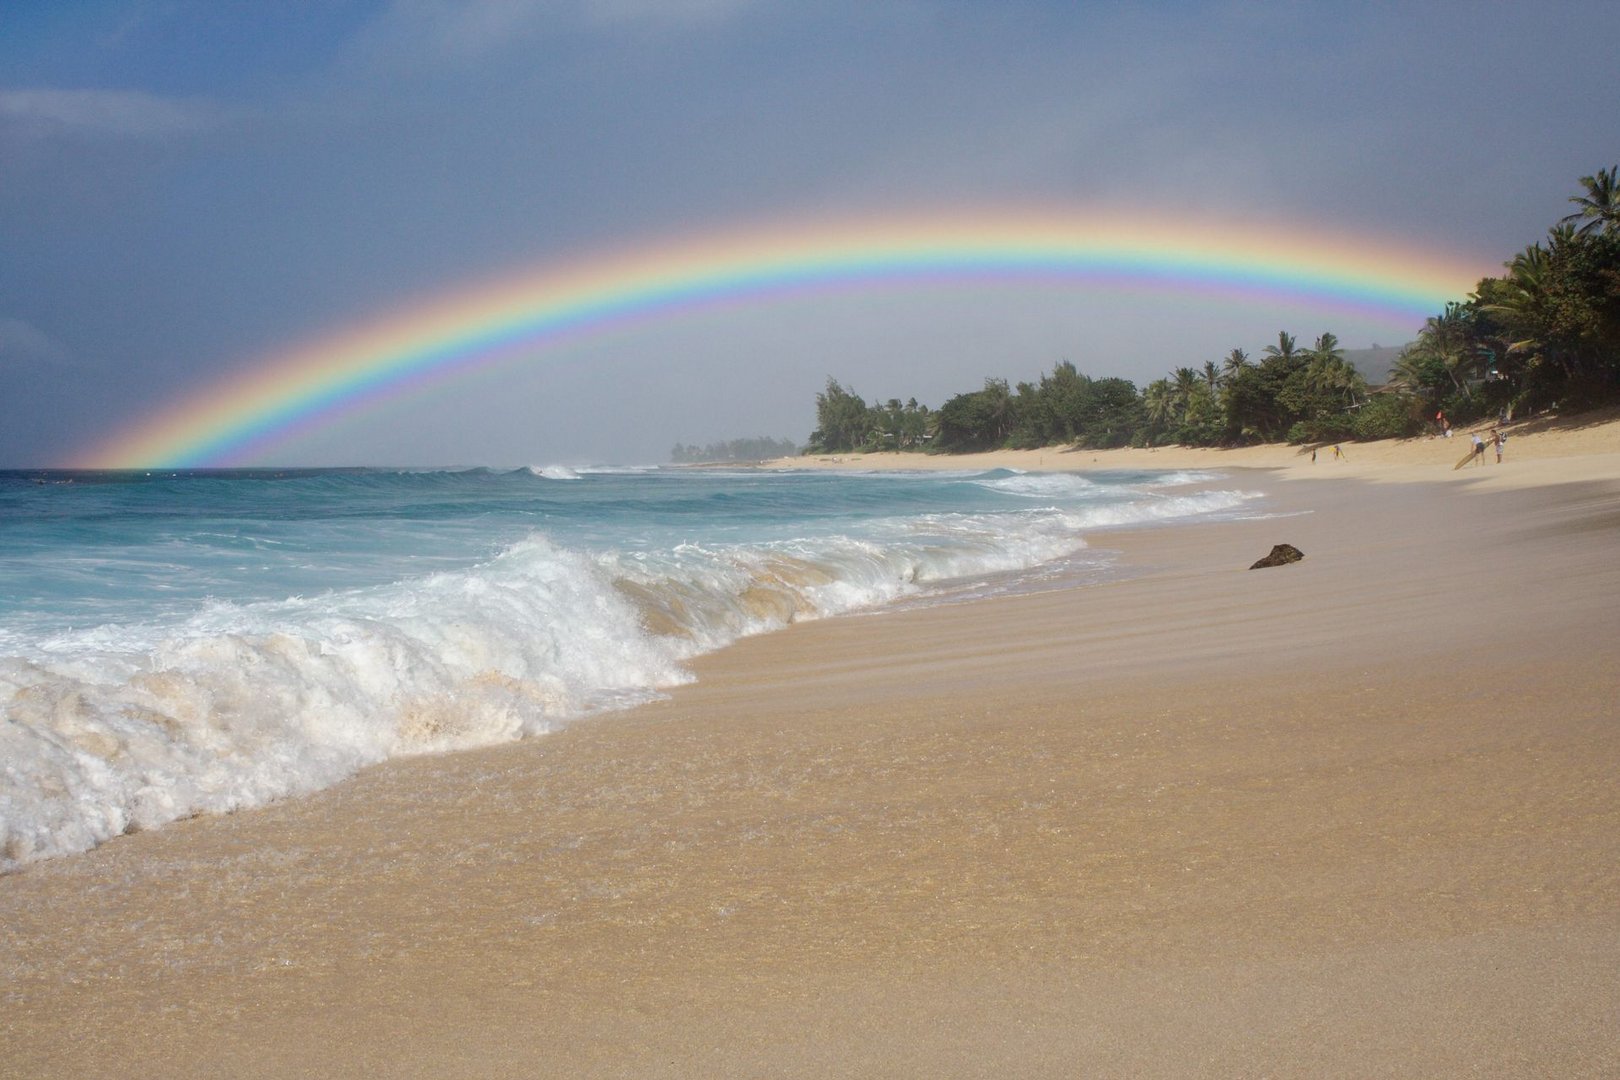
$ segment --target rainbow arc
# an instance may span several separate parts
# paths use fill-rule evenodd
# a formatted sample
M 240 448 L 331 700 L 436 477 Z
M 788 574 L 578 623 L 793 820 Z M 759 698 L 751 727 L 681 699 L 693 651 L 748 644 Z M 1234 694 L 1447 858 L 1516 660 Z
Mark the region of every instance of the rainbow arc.
M 1096 211 L 938 215 L 747 229 L 568 262 L 441 297 L 269 357 L 240 374 L 199 388 L 85 451 L 74 464 L 83 467 L 207 467 L 252 463 L 308 433 L 452 380 L 507 363 L 542 362 L 566 343 L 712 308 L 767 304 L 802 295 L 973 282 L 1035 282 L 1091 289 L 1129 288 L 1284 301 L 1366 316 L 1411 329 L 1471 289 L 1486 269 L 1467 259 L 1315 230 L 1280 230 L 1216 223 L 1145 224 L 1135 215 Z

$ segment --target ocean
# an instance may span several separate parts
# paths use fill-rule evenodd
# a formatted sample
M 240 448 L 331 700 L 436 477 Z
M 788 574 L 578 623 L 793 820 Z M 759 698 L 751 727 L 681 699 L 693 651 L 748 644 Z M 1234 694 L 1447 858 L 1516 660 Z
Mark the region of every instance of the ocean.
M 194 814 L 230 811 L 321 789 L 389 757 L 490 745 L 542 734 L 568 722 L 628 708 L 690 680 L 689 659 L 790 622 L 1096 582 L 1117 573 L 1101 536 L 1110 528 L 1156 523 L 1179 525 L 1259 512 L 1252 494 L 1198 473 L 826 472 L 741 469 L 532 467 L 512 469 L 332 469 L 169 472 L 0 472 L 0 872 Z

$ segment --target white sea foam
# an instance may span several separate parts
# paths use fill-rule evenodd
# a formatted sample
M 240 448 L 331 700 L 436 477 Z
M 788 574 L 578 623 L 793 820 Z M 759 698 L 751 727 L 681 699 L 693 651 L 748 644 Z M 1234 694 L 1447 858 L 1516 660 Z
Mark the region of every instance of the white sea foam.
M 580 472 L 570 467 L 559 465 L 549 465 L 545 466 L 529 466 L 528 471 L 537 477 L 550 480 L 578 480 L 582 478 Z
M 87 847 L 127 830 L 152 827 L 193 812 L 229 810 L 329 785 L 367 764 L 395 755 L 490 744 L 548 730 L 563 719 L 635 703 L 687 678 L 678 661 L 691 650 L 642 631 L 636 610 L 593 560 L 535 538 L 472 572 L 441 574 L 386 587 L 269 604 L 211 606 L 178 627 L 106 627 L 52 637 L 31 656 L 0 659 L 0 695 L 9 721 L 0 731 L 5 783 L 0 789 L 0 867 Z
M 1099 488 L 1095 482 L 1078 473 L 1041 473 L 1011 472 L 1010 474 L 980 478 L 977 482 L 996 491 L 1017 496 L 1044 499 L 1082 497 Z
M 1142 486 L 1150 489 L 1185 486 L 1215 482 L 1221 478 L 1220 474 L 1202 471 L 1180 470 L 1161 474 L 1146 482 Z
M 1062 503 L 1012 511 L 916 514 L 866 521 L 858 532 L 740 543 L 689 542 L 654 550 L 575 550 L 536 533 L 477 565 L 372 586 L 271 602 L 213 603 L 167 622 L 113 624 L 6 641 L 0 672 L 0 871 L 48 856 L 83 850 L 124 832 L 152 828 L 185 815 L 233 810 L 324 787 L 388 757 L 504 742 L 554 729 L 560 722 L 640 703 L 689 678 L 683 661 L 738 639 L 804 619 L 864 610 L 1003 573 L 1023 571 L 1084 550 L 1086 530 L 1232 510 L 1248 499 L 1241 492 L 1211 491 L 1087 501 L 1084 478 L 1011 473 L 983 480 L 1005 493 Z

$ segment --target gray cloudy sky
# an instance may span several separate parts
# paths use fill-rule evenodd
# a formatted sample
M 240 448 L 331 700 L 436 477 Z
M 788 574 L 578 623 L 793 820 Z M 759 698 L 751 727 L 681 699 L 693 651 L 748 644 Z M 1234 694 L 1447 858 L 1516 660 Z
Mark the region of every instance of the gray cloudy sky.
M 910 208 L 1135 205 L 1164 220 L 1237 218 L 1382 236 L 1499 264 L 1565 214 L 1579 177 L 1620 161 L 1616 74 L 1620 3 L 1160 3 L 718 0 L 344 0 L 291 4 L 11 0 L 0 8 L 0 466 L 60 463 L 97 438 L 208 382 L 289 347 L 432 295 L 514 271 L 730 224 Z M 1370 345 L 1365 330 L 1306 311 L 1251 310 L 1169 296 L 1099 299 L 1007 287 L 965 304 L 960 289 L 799 302 L 686 318 L 599 340 L 334 426 L 277 452 L 281 463 L 567 463 L 663 461 L 670 445 L 758 434 L 803 438 L 813 425 L 813 395 L 832 374 L 870 398 L 915 396 L 931 406 L 991 375 L 1030 379 L 1066 358 L 1088 373 L 1145 380 L 1295 331 L 1303 340 L 1332 329 L 1351 347 Z

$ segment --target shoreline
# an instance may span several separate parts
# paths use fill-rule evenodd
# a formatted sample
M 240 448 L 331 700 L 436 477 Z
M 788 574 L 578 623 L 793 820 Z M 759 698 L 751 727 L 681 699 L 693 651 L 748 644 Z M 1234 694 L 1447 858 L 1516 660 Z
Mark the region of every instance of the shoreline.
M 1620 532 L 1620 471 L 1605 452 L 1486 466 L 1475 484 L 1346 482 L 1253 464 L 1273 506 L 1300 516 L 1098 534 L 1133 574 L 1103 585 L 797 625 L 695 660 L 698 681 L 658 703 L 506 747 L 390 762 L 315 795 L 225 817 L 193 819 L 0 877 L 7 1076 L 527 1076 L 868 1075 L 1157 1075 L 1458 1073 L 1595 1075 L 1620 1063 L 1620 841 L 1620 735 L 1612 724 L 1620 667 L 1602 644 L 1620 639 L 1614 543 Z M 1281 540 L 1305 550 L 1302 563 L 1251 574 L 1245 567 Z
M 1485 421 L 1455 430 L 1451 439 L 1438 436 L 1341 444 L 1344 458 L 1333 459 L 1330 443 L 1312 461 L 1312 447 L 1274 444 L 1235 448 L 1170 447 L 1093 450 L 1068 447 L 952 454 L 895 451 L 791 457 L 760 463 L 759 467 L 786 470 L 965 470 L 1074 471 L 1156 469 L 1191 470 L 1266 469 L 1287 480 L 1354 478 L 1379 482 L 1466 483 L 1473 486 L 1527 487 L 1620 475 L 1620 409 L 1607 409 L 1565 418 L 1539 418 L 1514 422 L 1502 428 L 1508 437 L 1501 466 L 1488 450 L 1484 465 L 1454 468 L 1468 454 L 1471 433 L 1485 435 L 1493 425 Z

